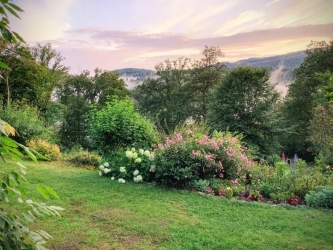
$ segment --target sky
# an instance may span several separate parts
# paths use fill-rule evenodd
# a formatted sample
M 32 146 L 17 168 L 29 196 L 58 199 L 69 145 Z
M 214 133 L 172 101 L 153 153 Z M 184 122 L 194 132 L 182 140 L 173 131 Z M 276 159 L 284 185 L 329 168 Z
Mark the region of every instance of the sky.
M 107 70 L 111 70 L 123 68 L 137 68 L 154 69 L 155 65 L 167 59 L 176 59 L 180 57 L 186 57 L 197 59 L 201 57 L 200 52 L 207 46 L 218 46 L 224 53 L 224 57 L 219 60 L 232 62 L 253 57 L 262 57 L 283 54 L 306 49 L 311 40 L 320 41 L 329 41 L 333 39 L 333 0 L 14 0 L 13 2 L 22 8 L 25 12 L 20 14 L 21 19 L 11 18 L 11 28 L 22 36 L 28 44 L 34 45 L 38 43 L 42 44 L 51 43 L 53 48 L 65 58 L 64 64 L 70 67 L 72 73 L 78 73 L 84 70 L 93 71 L 96 67 Z

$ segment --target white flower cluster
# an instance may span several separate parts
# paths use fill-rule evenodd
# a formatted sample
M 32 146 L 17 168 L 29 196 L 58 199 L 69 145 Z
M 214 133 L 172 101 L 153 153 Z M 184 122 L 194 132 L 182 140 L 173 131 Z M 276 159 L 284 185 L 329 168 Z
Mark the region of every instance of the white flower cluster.
M 142 176 L 140 175 L 138 175 L 133 178 L 134 182 L 142 182 L 143 180 Z
M 137 176 L 139 174 L 139 170 L 135 170 L 133 173 L 134 176 Z
M 99 168 L 100 172 L 99 170 L 99 176 L 103 176 L 103 172 L 106 174 L 110 173 L 111 171 L 110 167 L 109 169 L 109 164 L 108 162 L 104 162 L 104 164 L 100 165 Z
M 119 183 L 124 184 L 125 182 L 126 181 L 122 178 L 119 178 L 118 181 Z
M 147 158 L 151 161 L 155 160 L 154 159 L 154 153 L 147 150 L 142 149 L 136 150 L 134 147 L 129 150 L 125 151 L 126 158 L 130 158 L 129 159 L 131 163 L 133 158 L 134 162 L 135 163 L 140 163 Z M 113 170 L 112 175 L 114 175 L 109 179 L 114 180 L 118 177 L 118 182 L 122 184 L 126 182 L 125 181 L 124 176 L 128 176 L 127 171 L 125 166 L 121 166 L 120 168 L 119 166 L 119 172 Z M 103 164 L 99 166 L 99 175 L 102 176 L 112 172 L 108 162 L 104 162 Z M 143 179 L 142 175 L 139 175 L 139 171 L 137 168 L 133 173 L 133 178 L 134 182 L 141 182 L 144 180 Z M 156 167 L 155 165 L 151 165 L 149 172 L 154 172 L 156 171 Z M 120 176 L 116 175 L 120 172 Z M 119 177 L 123 177 L 124 178 L 119 178 Z
M 156 170 L 156 166 L 155 165 L 151 165 L 150 170 L 148 171 L 153 172 L 157 171 Z

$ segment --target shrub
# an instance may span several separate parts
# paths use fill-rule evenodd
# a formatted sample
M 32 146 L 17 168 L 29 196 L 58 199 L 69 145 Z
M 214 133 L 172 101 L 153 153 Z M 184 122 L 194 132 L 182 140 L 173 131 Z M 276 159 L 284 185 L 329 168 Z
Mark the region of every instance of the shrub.
M 305 200 L 307 204 L 308 205 L 314 207 L 318 207 L 333 208 L 333 187 L 331 186 L 318 186 L 315 191 L 310 191 L 310 193 L 305 196 Z
M 192 183 L 200 179 L 220 178 L 231 179 L 236 179 L 244 169 L 250 168 L 253 164 L 245 154 L 245 150 L 238 139 L 228 134 L 214 132 L 212 139 L 205 135 L 198 139 L 192 131 L 188 131 L 186 136 L 176 133 L 173 139 L 166 137 L 164 144 L 159 144 L 156 150 L 155 163 L 157 167 L 156 174 L 156 183 L 163 185 L 173 187 L 183 188 L 190 187 Z
M 75 166 L 92 166 L 96 168 L 97 168 L 100 161 L 101 161 L 101 157 L 95 153 L 85 150 L 80 147 L 73 147 L 72 149 L 67 156 L 63 157 L 65 161 L 69 162 Z
M 123 181 L 133 181 L 135 182 L 150 181 L 153 179 L 155 170 L 156 170 L 155 166 L 152 162 L 154 158 L 154 153 L 148 150 L 140 149 L 138 150 L 133 147 L 133 148 L 127 150 L 123 150 L 115 151 L 103 156 L 103 158 L 99 165 L 99 175 L 111 177 L 112 180 L 117 180 L 121 183 L 126 183 Z
M 61 155 L 60 149 L 58 145 L 56 144 L 52 144 L 45 140 L 34 138 L 27 142 L 27 146 L 31 148 L 44 156 L 50 160 L 57 160 Z
M 199 179 L 199 180 L 194 181 L 192 184 L 195 190 L 203 192 L 205 192 L 207 188 L 209 185 L 209 181 L 207 180 L 203 180 Z
M 0 117 L 14 127 L 19 134 L 13 138 L 18 142 L 24 144 L 35 137 L 54 143 L 56 141 L 54 132 L 47 128 L 46 129 L 45 123 L 40 117 L 37 108 L 29 106 L 25 104 L 19 103 L 13 103 L 9 106 L 4 107 L 0 105 Z
M 120 148 L 121 147 L 125 148 L 140 144 L 140 145 L 144 144 L 148 147 L 157 142 L 157 136 L 153 124 L 143 117 L 139 115 L 136 111 L 135 113 L 133 101 L 128 99 L 118 100 L 118 98 L 114 97 L 111 102 L 107 102 L 105 107 L 100 110 L 92 109 L 87 120 L 88 124 L 88 134 L 94 146 L 99 150 L 104 153 L 110 152 Z

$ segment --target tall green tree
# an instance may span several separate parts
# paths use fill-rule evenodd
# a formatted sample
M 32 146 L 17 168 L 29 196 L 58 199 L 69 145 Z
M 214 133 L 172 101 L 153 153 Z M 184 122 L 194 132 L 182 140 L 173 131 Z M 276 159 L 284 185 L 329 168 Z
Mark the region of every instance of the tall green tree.
M 68 147 L 71 147 L 75 145 L 80 145 L 84 147 L 88 147 L 88 142 L 86 138 L 86 130 L 85 115 L 88 113 L 90 104 L 95 103 L 92 97 L 93 87 L 93 83 L 90 77 L 90 71 L 84 71 L 78 75 L 72 75 L 68 76 L 64 85 L 57 89 L 57 93 L 58 99 L 61 104 L 64 105 L 63 120 L 60 129 L 59 134 L 62 144 Z
M 276 104 L 279 99 L 279 95 L 272 84 L 269 81 L 269 71 L 265 68 L 238 67 L 229 70 L 223 78 L 220 84 L 216 86 L 211 98 L 210 109 L 208 117 L 208 122 L 211 127 L 216 130 L 223 131 L 227 130 L 240 133 L 244 135 L 244 140 L 248 145 L 253 146 L 260 150 L 260 154 L 267 155 L 272 154 L 278 145 L 276 137 L 280 131 L 279 124 L 279 120 L 277 116 L 273 111 Z
M 116 96 L 122 99 L 129 95 L 130 93 L 126 87 L 126 85 L 123 79 L 120 79 L 120 76 L 118 72 L 114 71 L 109 71 L 103 70 L 96 68 L 94 72 L 95 74 L 92 80 L 94 83 L 94 94 L 93 98 L 98 101 L 99 104 L 103 106 L 107 102 L 109 97 L 114 96 Z
M 214 86 L 220 83 L 224 72 L 225 72 L 226 66 L 227 65 L 219 63 L 218 59 L 224 56 L 223 52 L 218 47 L 210 46 L 212 47 L 205 46 L 205 49 L 200 53 L 204 56 L 199 60 L 195 60 L 192 67 L 191 74 L 191 88 L 194 93 L 194 104 L 196 116 L 201 118 L 205 121 L 208 111 L 208 103 L 210 92 Z
M 64 106 L 63 119 L 60 129 L 60 137 L 63 145 L 70 147 L 76 145 L 80 145 L 86 148 L 90 148 L 91 144 L 87 137 L 87 125 L 85 121 L 87 115 L 91 104 L 98 104 L 97 108 L 103 108 L 106 104 L 108 97 L 116 96 L 122 99 L 129 95 L 129 91 L 127 90 L 123 80 L 119 79 L 119 75 L 117 72 L 100 70 L 96 68 L 94 76 L 91 76 L 89 71 L 84 71 L 78 75 L 72 75 L 68 76 L 63 86 L 59 87 L 57 90 L 57 97 L 60 104 Z
M 166 60 L 162 63 L 157 64 L 155 68 L 157 77 L 156 79 L 148 79 L 141 85 L 136 88 L 136 95 L 138 99 L 141 111 L 154 119 L 156 124 L 168 134 L 180 123 L 184 121 L 189 117 L 194 115 L 192 106 L 193 92 L 190 87 L 191 83 L 190 71 L 191 67 L 191 60 L 187 58 L 180 58 L 177 60 Z
M 308 139 L 309 137 L 309 128 L 310 122 L 313 117 L 313 109 L 317 104 L 316 99 L 318 90 L 319 92 L 325 83 L 322 78 L 318 77 L 318 73 L 333 72 L 333 41 L 328 42 L 330 43 L 312 41 L 308 46 L 306 52 L 306 58 L 299 68 L 294 71 L 295 77 L 295 81 L 290 86 L 285 100 L 285 104 L 283 108 L 283 112 L 289 125 L 297 125 L 296 129 L 296 133 L 285 139 L 285 148 L 287 153 L 292 154 L 297 153 L 302 159 L 313 160 L 314 154 L 308 151 L 312 146 Z
M 4 101 L 8 105 L 12 102 L 25 100 L 28 103 L 34 106 L 37 106 L 43 116 L 45 116 L 49 105 L 52 104 L 52 94 L 56 88 L 60 86 L 64 83 L 64 79 L 69 69 L 63 65 L 63 58 L 56 51 L 52 49 L 50 44 L 42 45 L 38 45 L 31 47 L 22 43 L 17 43 L 13 44 L 1 39 L 0 42 L 0 60 L 8 65 L 8 69 L 2 69 L 0 74 L 4 76 L 0 81 L 0 91 L 3 95 Z

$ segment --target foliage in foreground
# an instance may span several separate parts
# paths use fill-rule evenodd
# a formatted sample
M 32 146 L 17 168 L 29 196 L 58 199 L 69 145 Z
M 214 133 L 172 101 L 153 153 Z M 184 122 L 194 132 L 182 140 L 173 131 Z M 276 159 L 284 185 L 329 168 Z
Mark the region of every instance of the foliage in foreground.
M 23 103 L 13 103 L 9 106 L 5 106 L 2 104 L 0 104 L 0 115 L 1 119 L 2 119 L 10 124 L 19 132 L 14 138 L 17 142 L 24 144 L 35 137 L 55 143 L 55 137 L 54 132 L 47 128 L 45 121 L 41 118 L 37 108 L 28 105 Z
M 61 155 L 60 149 L 58 145 L 56 144 L 52 144 L 44 140 L 38 138 L 34 138 L 27 142 L 27 146 L 34 150 L 38 152 L 50 160 L 58 160 Z
M 39 153 L 21 144 L 20 144 L 8 137 L 8 134 L 15 135 L 15 129 L 5 122 L 0 119 L 0 153 L 3 161 L 5 161 L 4 156 L 8 155 L 13 159 L 17 161 L 21 174 L 14 171 L 9 172 L 4 170 L 0 172 L 0 181 L 3 188 L 0 191 L 0 202 L 10 202 L 12 206 L 18 206 L 20 202 L 25 205 L 24 209 L 20 210 L 22 213 L 18 215 L 8 213 L 0 207 L 0 245 L 1 249 L 11 250 L 30 249 L 34 246 L 37 250 L 42 250 L 46 249 L 44 245 L 47 239 L 52 238 L 49 234 L 43 230 L 30 230 L 27 226 L 27 224 L 33 222 L 35 219 L 44 215 L 61 215 L 57 212 L 64 209 L 60 207 L 54 206 L 49 206 L 44 203 L 37 202 L 26 194 L 26 189 L 21 184 L 22 180 L 25 181 L 26 167 L 21 162 L 22 153 L 18 150 L 22 149 L 30 158 L 36 162 L 38 157 L 43 158 Z M 37 190 L 45 199 L 49 199 L 49 195 L 59 198 L 55 191 L 50 186 L 36 186 Z

